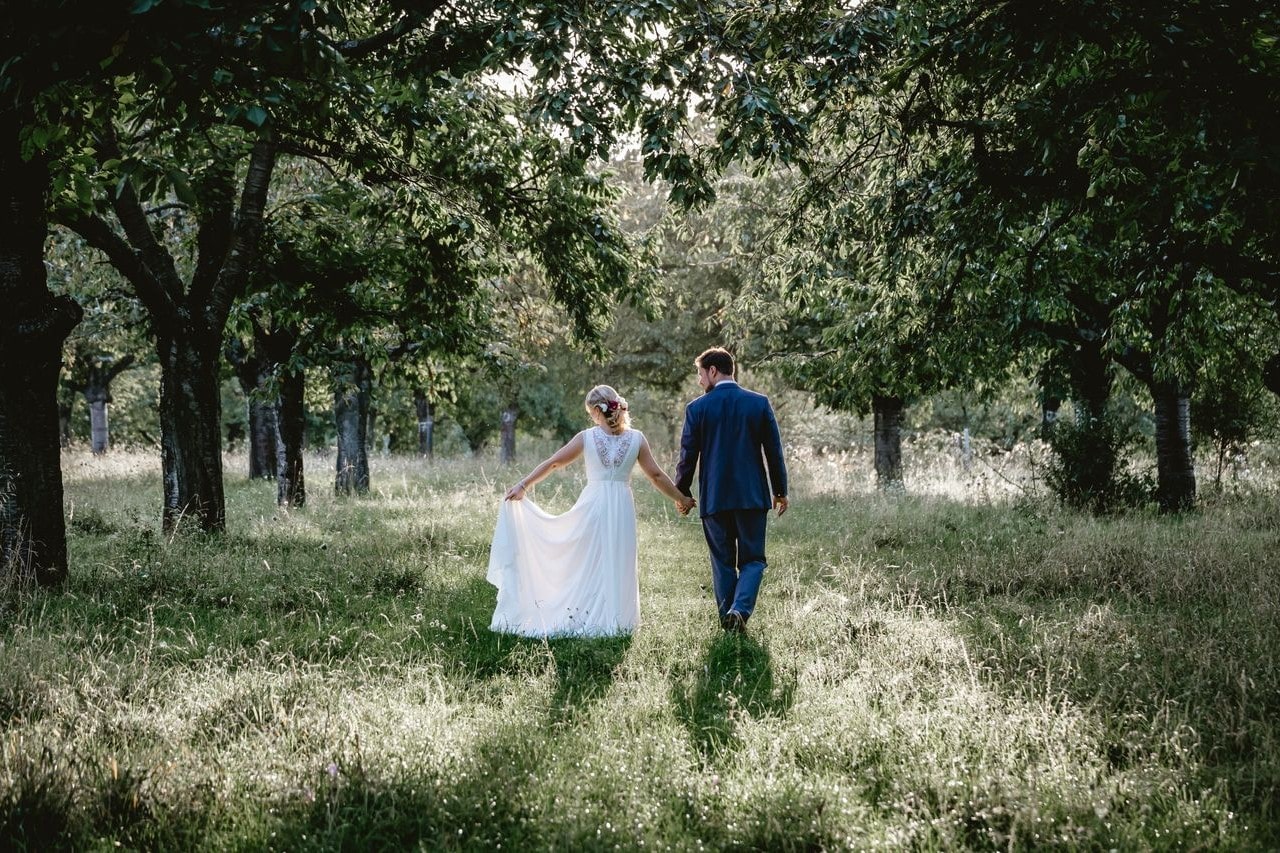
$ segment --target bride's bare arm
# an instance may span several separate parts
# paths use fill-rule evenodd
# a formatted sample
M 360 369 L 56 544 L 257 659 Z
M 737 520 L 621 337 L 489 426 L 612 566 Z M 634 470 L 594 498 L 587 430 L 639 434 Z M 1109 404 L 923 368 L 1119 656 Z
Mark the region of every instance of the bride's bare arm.
M 642 441 L 637 458 L 637 463 L 648 478 L 658 490 L 678 504 L 683 505 L 687 502 L 689 506 L 693 505 L 692 499 L 679 492 L 674 483 L 655 460 L 646 438 L 642 437 Z
M 574 461 L 581 455 L 583 448 L 583 434 L 579 433 L 551 456 L 539 464 L 524 478 L 509 489 L 505 496 L 505 500 L 519 500 L 523 499 L 528 488 L 541 481 L 553 471 Z

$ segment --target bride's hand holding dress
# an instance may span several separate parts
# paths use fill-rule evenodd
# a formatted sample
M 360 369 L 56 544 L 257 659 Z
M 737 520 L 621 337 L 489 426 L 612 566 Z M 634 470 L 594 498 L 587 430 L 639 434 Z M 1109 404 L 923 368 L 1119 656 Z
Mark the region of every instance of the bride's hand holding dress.
M 584 443 L 583 438 L 586 433 L 580 433 L 575 436 L 554 454 L 535 468 L 527 477 L 513 486 L 507 491 L 504 500 L 508 501 L 524 499 L 530 487 L 539 482 L 556 469 L 561 468 L 573 462 L 582 455 Z
M 536 482 L 550 471 L 580 454 L 586 463 L 587 483 L 572 508 L 556 516 L 544 510 L 516 484 L 501 505 L 490 554 L 487 579 L 499 589 L 491 630 L 534 637 L 565 636 L 608 636 L 632 632 L 639 621 L 635 512 L 629 477 L 640 447 L 637 431 L 629 430 L 610 436 L 599 426 L 579 434 L 565 448 L 543 463 L 522 482 Z
M 487 579 L 499 589 L 491 630 L 528 636 L 599 636 L 629 633 L 640 622 L 635 510 L 629 479 L 636 463 L 658 490 L 673 500 L 683 515 L 693 501 L 680 493 L 655 460 L 643 433 L 621 426 L 612 427 L 593 410 L 596 426 L 580 433 L 508 490 L 502 503 L 491 549 Z M 527 493 L 530 487 L 581 456 L 585 461 L 588 482 L 572 508 L 560 515 L 547 514 Z

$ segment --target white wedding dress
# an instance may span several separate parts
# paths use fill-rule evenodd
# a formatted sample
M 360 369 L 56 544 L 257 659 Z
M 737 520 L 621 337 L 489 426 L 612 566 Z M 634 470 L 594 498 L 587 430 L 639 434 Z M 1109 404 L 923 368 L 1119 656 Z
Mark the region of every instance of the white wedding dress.
M 642 441 L 641 432 L 631 429 L 615 436 L 596 426 L 581 433 L 588 482 L 573 507 L 561 515 L 550 515 L 529 498 L 501 502 L 486 579 L 498 588 L 497 603 L 490 630 L 534 637 L 565 636 L 603 636 L 630 633 L 639 622 L 639 602 L 635 508 L 629 481 Z

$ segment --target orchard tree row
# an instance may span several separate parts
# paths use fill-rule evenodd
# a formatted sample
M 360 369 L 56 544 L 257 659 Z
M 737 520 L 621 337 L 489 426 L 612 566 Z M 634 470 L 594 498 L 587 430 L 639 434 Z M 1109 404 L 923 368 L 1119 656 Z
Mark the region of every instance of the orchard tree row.
M 424 412 L 478 368 L 506 383 L 509 434 L 541 340 L 567 340 L 629 366 L 658 389 L 687 369 L 688 326 L 726 328 L 751 363 L 774 369 L 833 408 L 874 412 L 881 479 L 900 480 L 898 432 L 904 405 L 945 388 L 994 386 L 1012 372 L 1035 372 L 1046 413 L 1070 399 L 1078 417 L 1057 443 L 1065 493 L 1103 509 L 1115 491 L 1122 441 L 1108 410 L 1118 370 L 1144 384 L 1154 405 L 1160 505 L 1173 512 L 1195 505 L 1191 397 L 1233 402 L 1262 386 L 1280 394 L 1280 292 L 1276 277 L 1280 71 L 1276 11 L 1262 1 L 1093 2 L 746 3 L 673 0 L 591 3 L 112 0 L 103 3 L 19 2 L 6 5 L 0 85 L 0 552 L 5 572 L 55 583 L 67 574 L 59 453 L 59 369 L 94 406 L 140 344 L 158 367 L 163 527 L 223 530 L 219 377 L 230 363 L 254 401 L 259 465 L 275 450 L 281 501 L 301 504 L 302 375 L 320 367 L 332 374 L 341 488 L 362 489 L 371 376 L 393 370 L 419 386 Z M 616 182 L 600 169 L 622 141 L 637 141 L 642 172 L 677 210 L 704 208 L 720 193 L 718 234 L 659 247 L 634 239 L 618 223 Z M 132 336 L 133 348 L 114 361 L 66 354 L 68 337 L 79 322 Z M 48 275 L 58 267 L 84 287 L 73 297 Z M 687 290 L 660 285 L 677 266 Z
M 1103 510 L 1124 490 L 1123 453 L 1128 437 L 1109 405 L 1121 372 L 1144 387 L 1154 408 L 1158 503 L 1168 512 L 1190 509 L 1197 499 L 1191 435 L 1193 397 L 1207 407 L 1198 417 L 1216 435 L 1232 434 L 1258 410 L 1262 392 L 1280 389 L 1280 84 L 1280 18 L 1273 4 L 1261 2 L 1040 2 L 866 4 L 798 31 L 753 17 L 755 88 L 760 116 L 791 115 L 804 127 L 805 145 L 766 197 L 787 199 L 763 242 L 742 248 L 743 268 L 753 275 L 731 317 L 763 334 L 761 354 L 831 407 L 875 412 L 878 472 L 887 484 L 900 478 L 898 427 L 905 406 L 944 388 L 998 386 L 1011 371 L 1036 375 L 1048 426 L 1064 399 L 1074 403 L 1075 420 L 1052 428 L 1058 492 L 1080 506 Z
M 5 569 L 54 583 L 66 574 L 56 396 L 63 341 L 84 313 L 72 298 L 50 291 L 44 264 L 49 224 L 59 223 L 107 260 L 127 283 L 159 360 L 164 523 L 216 532 L 224 528 L 217 377 L 230 324 L 252 331 L 242 359 L 279 363 L 280 420 L 288 477 L 296 370 L 309 359 L 343 355 L 355 424 L 373 354 L 439 350 L 458 356 L 492 340 L 491 291 L 520 287 L 547 294 L 583 341 L 597 339 L 604 305 L 643 296 L 633 253 L 611 219 L 608 188 L 589 168 L 627 127 L 643 129 L 652 173 L 696 184 L 697 166 L 675 151 L 688 94 L 715 82 L 690 66 L 723 23 L 664 2 L 606 4 L 285 2 L 131 1 L 98 3 L 9 3 L 0 33 L 6 59 L 0 70 L 0 183 L 5 221 L 0 244 L 0 296 L 7 308 L 0 336 L 0 545 Z M 719 99 L 733 112 L 732 87 Z

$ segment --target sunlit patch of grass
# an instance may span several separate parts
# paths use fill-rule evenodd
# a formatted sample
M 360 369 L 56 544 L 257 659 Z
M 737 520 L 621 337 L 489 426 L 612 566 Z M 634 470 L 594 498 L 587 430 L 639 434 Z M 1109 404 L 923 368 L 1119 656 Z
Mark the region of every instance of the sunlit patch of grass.
M 794 509 L 770 526 L 770 570 L 747 637 L 724 636 L 715 621 L 701 527 L 637 480 L 643 625 L 632 638 L 540 642 L 487 632 L 495 592 L 483 579 L 498 500 L 512 475 L 488 460 L 438 462 L 376 457 L 371 496 L 339 500 L 329 490 L 327 458 L 309 456 L 310 506 L 285 513 L 274 506 L 274 485 L 228 474 L 228 535 L 163 537 L 159 532 L 159 478 L 153 460 L 118 454 L 67 468 L 73 576 L 64 591 L 11 590 L 0 598 L 0 846 L 173 848 L 706 849 L 1274 848 L 1280 841 L 1275 802 L 1280 783 L 1277 542 L 1274 504 L 1266 491 L 1212 499 L 1198 516 L 1090 519 L 1020 494 L 985 503 L 980 491 L 878 496 L 861 468 L 829 476 L 829 460 L 798 459 Z M 572 475 L 539 486 L 538 501 L 558 512 L 576 497 L 581 481 Z

